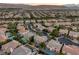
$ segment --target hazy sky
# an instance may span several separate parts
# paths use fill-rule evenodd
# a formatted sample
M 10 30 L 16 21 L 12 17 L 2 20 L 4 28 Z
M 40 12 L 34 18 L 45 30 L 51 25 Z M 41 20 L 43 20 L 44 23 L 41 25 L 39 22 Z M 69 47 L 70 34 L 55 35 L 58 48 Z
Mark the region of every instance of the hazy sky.
M 79 2 L 79 0 L 0 0 L 0 3 L 16 3 L 29 4 L 35 5 L 42 4 L 59 4 L 57 5 L 66 4 L 78 4 Z

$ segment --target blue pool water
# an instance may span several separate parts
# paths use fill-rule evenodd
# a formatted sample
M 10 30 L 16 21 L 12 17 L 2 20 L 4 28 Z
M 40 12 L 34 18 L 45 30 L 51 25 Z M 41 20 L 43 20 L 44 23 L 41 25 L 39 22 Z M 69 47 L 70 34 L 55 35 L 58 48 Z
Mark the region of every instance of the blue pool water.
M 50 51 L 50 50 L 46 48 L 47 49 L 42 50 L 45 54 L 50 55 L 56 55 L 56 52 L 52 51 Z

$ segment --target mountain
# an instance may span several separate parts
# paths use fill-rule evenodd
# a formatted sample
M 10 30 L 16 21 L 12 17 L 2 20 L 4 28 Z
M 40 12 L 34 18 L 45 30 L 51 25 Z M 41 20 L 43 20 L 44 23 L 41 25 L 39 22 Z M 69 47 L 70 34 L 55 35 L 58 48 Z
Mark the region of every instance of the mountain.
M 73 8 L 78 9 L 79 9 L 79 4 L 67 4 L 63 6 L 67 7 L 65 8 L 70 8 L 75 9 Z
M 77 5 L 75 4 L 66 4 L 63 6 L 70 7 L 75 7 Z
M 34 5 L 36 6 L 32 5 L 22 4 L 12 4 L 4 3 L 0 3 L 0 8 L 17 8 L 30 9 L 65 9 L 63 8 L 72 9 L 79 9 L 79 4 L 72 4 L 60 5 Z
M 34 8 L 46 9 L 44 8 L 48 9 L 59 8 L 64 8 L 64 6 L 62 5 L 36 5 L 38 6 L 33 6 L 33 8 Z
M 44 9 L 57 8 L 64 8 L 64 6 L 62 5 L 35 5 L 37 6 L 23 4 L 10 4 L 4 3 L 0 3 L 0 8 L 19 8 L 30 9 L 28 8 L 33 9 Z
M 10 4 L 4 3 L 0 3 L 0 8 L 27 8 L 31 6 L 32 5 L 28 5 L 20 4 Z

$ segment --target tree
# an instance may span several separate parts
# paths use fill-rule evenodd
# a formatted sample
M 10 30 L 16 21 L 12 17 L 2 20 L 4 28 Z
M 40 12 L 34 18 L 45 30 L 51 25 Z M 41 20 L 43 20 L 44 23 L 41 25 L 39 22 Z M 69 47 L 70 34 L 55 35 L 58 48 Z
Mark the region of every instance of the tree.
M 19 23 L 15 22 L 15 23 L 10 22 L 9 24 L 8 22 L 8 28 L 9 32 L 13 33 L 14 35 L 17 31 L 17 24 Z
M 23 24 L 25 28 L 25 30 L 27 30 L 26 21 L 26 20 L 23 16 Z
M 48 33 L 49 31 L 47 29 L 43 29 L 42 31 Z
M 9 24 L 8 22 L 8 32 L 7 30 L 6 34 L 7 32 L 11 34 L 10 38 L 11 37 L 13 39 L 17 39 L 18 36 L 16 35 L 18 34 L 17 25 L 19 23 L 15 22 L 15 23 L 10 22 Z
M 63 54 L 62 50 L 63 51 L 64 44 L 63 43 L 60 49 L 59 54 Z
M 78 33 L 79 31 L 79 24 L 77 24 L 76 26 Z
M 42 41 L 39 45 L 40 48 L 45 49 L 46 47 L 45 43 L 43 42 Z
M 51 38 L 54 38 L 59 36 L 59 31 L 60 27 L 55 26 L 55 29 L 49 34 L 53 37 Z
M 59 30 L 53 30 L 50 35 L 53 37 L 51 38 L 53 38 L 57 37 L 59 32 L 57 31 Z
M 79 37 L 77 37 L 78 42 L 79 41 Z
M 34 36 L 33 35 L 30 39 L 29 44 L 31 44 L 35 42 L 34 40 Z
M 60 18 L 62 16 L 58 13 L 56 13 L 55 16 L 56 19 Z
M 69 36 L 69 34 L 72 29 L 71 27 L 68 28 L 68 32 L 67 36 Z
M 0 51 L 2 49 L 2 45 L 0 43 Z

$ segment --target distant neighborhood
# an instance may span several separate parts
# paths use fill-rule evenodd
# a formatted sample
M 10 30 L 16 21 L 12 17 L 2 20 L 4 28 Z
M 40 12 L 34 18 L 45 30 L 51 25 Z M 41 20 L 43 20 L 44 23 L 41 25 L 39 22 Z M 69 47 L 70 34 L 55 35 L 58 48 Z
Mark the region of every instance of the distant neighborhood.
M 21 5 L 17 6 L 17 8 L 14 7 L 15 6 L 17 5 L 11 5 L 8 6 L 8 4 L 1 4 L 3 7 L 0 7 L 0 55 L 79 55 L 79 9 L 77 8 L 72 8 L 61 6 L 54 6 L 56 5 L 49 6 L 51 5 L 47 6 L 36 6 L 26 7 L 26 5 Z M 4 7 L 5 5 L 8 7 Z M 13 6 L 13 7 L 14 8 L 10 7 Z

